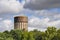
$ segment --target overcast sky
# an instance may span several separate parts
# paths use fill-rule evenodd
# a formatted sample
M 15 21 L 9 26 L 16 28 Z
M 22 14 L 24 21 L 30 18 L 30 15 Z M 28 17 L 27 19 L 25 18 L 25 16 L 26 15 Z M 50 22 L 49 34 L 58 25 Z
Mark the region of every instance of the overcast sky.
M 28 29 L 29 31 L 35 29 L 41 30 L 42 31 L 47 30 L 45 29 L 49 26 L 53 26 L 57 28 L 60 28 L 60 0 L 0 0 L 0 29 L 1 33 L 2 31 L 14 29 L 14 16 L 22 16 L 20 15 L 25 16 L 29 17 L 28 18 Z

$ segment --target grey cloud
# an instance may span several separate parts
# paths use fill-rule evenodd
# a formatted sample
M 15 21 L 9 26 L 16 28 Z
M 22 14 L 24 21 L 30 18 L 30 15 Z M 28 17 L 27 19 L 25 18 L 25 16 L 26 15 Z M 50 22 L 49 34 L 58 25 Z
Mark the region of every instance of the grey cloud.
M 26 8 L 36 10 L 46 9 L 53 8 L 60 8 L 60 0 L 30 0 L 29 4 L 28 1 L 26 4 L 25 2 L 24 8 Z

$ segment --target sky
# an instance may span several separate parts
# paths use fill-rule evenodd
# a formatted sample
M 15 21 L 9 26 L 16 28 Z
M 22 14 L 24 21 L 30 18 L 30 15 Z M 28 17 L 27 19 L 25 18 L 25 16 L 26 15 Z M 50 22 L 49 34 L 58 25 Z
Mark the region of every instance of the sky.
M 14 16 L 27 16 L 28 18 L 28 30 L 30 31 L 34 29 L 41 30 L 41 31 L 45 31 L 47 28 L 48 27 L 53 27 L 51 26 L 58 28 L 60 28 L 60 0 L 0 0 L 0 32 L 7 30 L 15 29 L 14 28 Z

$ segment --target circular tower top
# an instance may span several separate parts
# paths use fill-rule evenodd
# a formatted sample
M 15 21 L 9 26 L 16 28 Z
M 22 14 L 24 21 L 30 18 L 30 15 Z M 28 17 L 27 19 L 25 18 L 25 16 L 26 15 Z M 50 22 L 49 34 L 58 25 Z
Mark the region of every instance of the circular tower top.
M 15 16 L 14 18 L 18 17 L 27 18 L 27 16 Z
M 24 16 L 16 16 L 14 17 L 15 21 L 16 22 L 28 22 L 28 17 Z

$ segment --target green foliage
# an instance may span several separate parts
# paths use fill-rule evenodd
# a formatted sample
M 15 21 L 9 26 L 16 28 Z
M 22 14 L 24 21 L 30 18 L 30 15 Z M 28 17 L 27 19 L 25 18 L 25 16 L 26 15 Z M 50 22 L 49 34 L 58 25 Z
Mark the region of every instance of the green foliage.
M 57 30 L 55 27 L 48 27 L 46 31 L 45 32 L 39 31 L 35 29 L 36 30 L 31 31 L 27 32 L 29 31 L 19 30 L 11 30 L 10 32 L 8 31 L 0 32 L 0 40 L 60 40 L 60 29 Z

